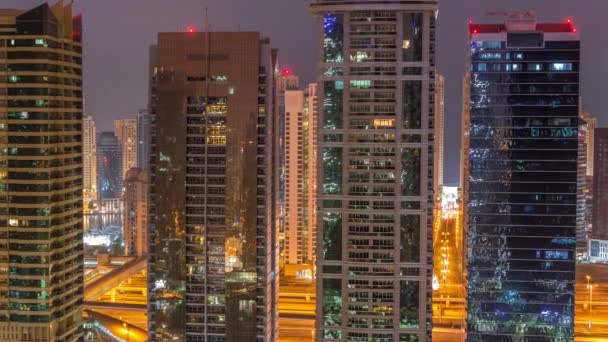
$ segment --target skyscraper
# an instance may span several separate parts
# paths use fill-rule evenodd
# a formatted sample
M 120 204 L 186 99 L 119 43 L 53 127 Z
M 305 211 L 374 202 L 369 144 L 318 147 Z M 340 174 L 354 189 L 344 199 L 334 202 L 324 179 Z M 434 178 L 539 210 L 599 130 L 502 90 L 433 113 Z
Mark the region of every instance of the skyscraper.
M 277 258 L 275 217 L 276 209 L 274 176 L 276 171 L 275 115 L 275 79 L 276 51 L 271 49 L 269 39 L 261 39 L 257 32 L 223 32 L 193 33 L 160 33 L 151 58 L 157 64 L 152 68 L 150 104 L 152 118 L 150 227 L 149 266 L 149 340 L 212 341 L 277 341 Z
M 306 181 L 304 185 L 307 195 L 306 215 L 308 219 L 307 226 L 307 231 L 304 237 L 305 250 L 312 265 L 316 262 L 316 243 L 317 221 L 317 173 L 318 169 L 317 164 L 318 134 L 318 114 L 317 91 L 317 84 L 313 83 L 308 85 L 306 96 L 307 96 L 305 108 L 304 110 L 307 141 L 305 145 L 307 149 L 305 154 L 306 158 Z
M 72 17 L 72 4 L 64 5 L 62 0 L 51 7 L 46 3 L 29 10 L 0 10 L 0 59 L 2 103 L 0 107 L 0 119 L 2 135 L 0 142 L 0 200 L 3 204 L 0 212 L 0 341 L 79 341 L 82 337 L 83 251 L 82 194 L 83 190 L 82 111 L 82 24 L 80 16 Z
M 310 6 L 320 29 L 318 89 L 319 133 L 318 137 L 319 203 L 317 243 L 317 340 L 408 341 L 431 341 L 431 310 L 433 177 L 435 50 L 435 27 L 437 1 L 385 1 L 317 0 Z
M 126 172 L 124 183 L 125 190 L 124 193 L 124 204 L 123 217 L 124 223 L 123 227 L 124 231 L 125 255 L 136 256 L 142 256 L 147 254 L 148 246 L 148 201 L 149 185 L 147 171 L 137 168 L 133 168 Z
M 98 206 L 102 211 L 111 212 L 120 210 L 120 201 L 122 197 L 123 183 L 124 177 L 122 174 L 122 148 L 120 143 L 113 132 L 106 131 L 101 133 L 98 137 L 97 142 L 97 186 Z
M 593 238 L 607 240 L 608 238 L 608 210 L 605 209 L 608 208 L 608 128 L 596 128 L 594 132 L 594 137 L 593 188 L 593 219 L 592 234 Z
M 89 200 L 96 199 L 97 179 L 97 168 L 96 134 L 96 127 L 95 122 L 92 116 L 87 115 L 83 119 L 83 180 L 84 178 L 83 189 L 84 197 L 85 201 Z
M 434 155 L 434 178 L 433 176 L 434 184 L 435 194 L 438 199 L 443 195 L 439 192 L 444 183 L 444 165 L 445 123 L 445 80 L 443 76 L 438 74 L 436 75 L 435 90 L 435 146 L 433 157 Z
M 571 21 L 560 23 L 537 23 L 535 15 L 529 13 L 501 24 L 470 24 L 470 65 L 470 117 L 468 175 L 468 298 L 467 341 L 573 341 L 577 186 L 578 113 L 579 93 L 579 35 Z
M 140 110 L 137 115 L 137 139 L 138 143 L 137 150 L 137 167 L 138 167 L 144 170 L 148 170 L 149 161 L 150 153 L 149 155 L 150 137 L 150 116 L 147 110 Z
M 315 85 L 310 85 L 307 91 L 299 90 L 287 90 L 284 95 L 285 101 L 285 182 L 286 186 L 285 209 L 285 262 L 289 264 L 309 264 L 314 260 L 313 239 L 316 222 L 314 222 L 316 209 L 314 208 L 316 183 L 316 159 L 313 167 L 313 161 L 316 157 L 315 145 L 316 141 L 316 131 L 313 131 L 316 120 L 314 108 L 315 102 Z
M 139 142 L 137 134 L 138 130 L 138 126 L 137 119 L 133 118 L 128 118 L 126 119 L 122 119 L 114 120 L 113 124 L 114 128 L 114 133 L 120 144 L 122 149 L 122 158 L 121 156 L 122 163 L 121 176 L 124 178 L 128 170 L 137 167 L 138 161 L 138 152 Z
M 578 172 L 577 176 L 578 180 L 577 211 L 577 255 L 584 255 L 588 249 L 588 241 L 591 236 L 592 227 L 593 190 L 593 159 L 595 127 L 598 120 L 582 110 L 582 100 L 579 111 L 580 115 L 579 126 L 578 163 Z
M 289 263 L 289 248 L 288 243 L 289 235 L 288 210 L 287 208 L 288 204 L 287 173 L 287 155 L 286 138 L 287 134 L 286 119 L 286 91 L 299 91 L 299 79 L 298 75 L 288 68 L 283 68 L 278 74 L 276 78 L 277 86 L 277 118 L 276 127 L 278 148 L 277 153 L 278 168 L 277 177 L 277 185 L 278 191 L 276 195 L 277 199 L 278 213 L 277 219 L 279 253 L 281 264 Z M 296 205 L 291 208 L 296 208 Z

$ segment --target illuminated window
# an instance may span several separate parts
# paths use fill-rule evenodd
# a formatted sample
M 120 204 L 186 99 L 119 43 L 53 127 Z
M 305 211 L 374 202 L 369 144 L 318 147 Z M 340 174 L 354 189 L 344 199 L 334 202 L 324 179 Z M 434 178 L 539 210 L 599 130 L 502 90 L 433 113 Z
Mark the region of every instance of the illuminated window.
M 235 93 L 235 88 L 233 87 L 229 87 L 228 92 L 230 95 L 234 95 Z
M 371 80 L 351 80 L 350 82 L 350 86 L 351 88 L 362 89 L 367 89 L 371 88 Z
M 572 63 L 552 63 L 551 66 L 551 71 L 572 71 L 572 67 L 573 67 Z
M 395 125 L 395 120 L 393 119 L 374 119 L 374 127 L 379 128 L 394 127 Z
M 351 52 L 350 57 L 351 62 L 367 62 L 370 58 L 368 52 L 362 51 L 354 51 L 356 52 Z
M 35 39 L 34 44 L 37 46 L 47 46 L 47 44 L 46 39 L 42 39 L 38 38 L 39 39 Z
M 402 45 L 403 49 L 409 49 L 411 46 L 411 40 L 407 39 L 404 39 Z
M 9 225 L 12 226 L 18 226 L 18 220 L 16 219 L 9 219 Z
M 20 76 L 12 75 L 10 76 L 9 77 L 9 82 L 13 83 L 18 82 L 20 78 L 18 77 Z

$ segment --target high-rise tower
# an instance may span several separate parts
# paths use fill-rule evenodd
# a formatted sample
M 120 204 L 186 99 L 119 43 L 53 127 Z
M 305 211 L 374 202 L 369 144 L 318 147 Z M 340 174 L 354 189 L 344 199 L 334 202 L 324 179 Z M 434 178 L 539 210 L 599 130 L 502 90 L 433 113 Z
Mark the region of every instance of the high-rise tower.
M 320 33 L 318 88 L 318 182 L 319 206 L 317 234 L 317 340 L 431 341 L 431 311 L 433 175 L 435 57 L 435 23 L 438 5 L 436 0 L 398 1 L 317 0 L 310 7 L 317 20 Z
M 138 151 L 139 145 L 138 134 L 138 123 L 136 118 L 128 118 L 126 119 L 122 119 L 114 120 L 113 124 L 114 128 L 114 133 L 120 144 L 122 151 L 122 155 L 121 159 L 122 163 L 121 170 L 121 177 L 124 178 L 129 170 L 138 166 Z
M 594 146 L 593 151 L 594 155 L 593 168 L 593 219 L 592 234 L 593 238 L 607 240 L 608 238 L 608 210 L 606 210 L 608 203 L 608 128 L 595 128 L 594 133 Z
M 529 13 L 519 15 L 501 24 L 469 24 L 469 63 L 470 89 L 467 190 L 468 196 L 468 301 L 467 341 L 572 341 L 574 329 L 574 303 L 577 188 L 577 164 L 579 101 L 579 35 L 571 21 L 560 23 L 537 23 L 535 16 Z
M 269 40 L 263 39 L 255 32 L 160 33 L 151 60 L 156 61 L 151 77 L 151 179 L 149 269 L 149 327 L 150 341 L 277 341 L 277 258 L 275 217 L 276 209 L 274 176 L 276 171 L 275 146 L 275 79 L 276 51 L 271 49 Z
M 84 178 L 83 187 L 83 192 L 85 201 L 89 201 L 96 198 L 97 180 L 97 170 L 96 131 L 96 127 L 94 119 L 92 116 L 85 116 L 83 119 L 83 180 Z
M 83 194 L 82 107 L 82 24 L 80 16 L 72 17 L 72 6 L 60 1 L 52 7 L 46 3 L 29 10 L 0 10 L 0 165 L 0 317 L 0 341 L 80 341 L 82 337 L 83 265 L 83 247 L 82 198 Z
M 437 73 L 436 77 L 435 88 L 435 128 L 434 163 L 434 185 L 436 200 L 442 196 L 441 187 L 444 186 L 444 170 L 445 130 L 445 77 Z
M 137 115 L 137 158 L 137 167 L 146 170 L 148 169 L 150 153 L 149 154 L 150 138 L 150 116 L 147 110 L 140 110 Z
M 309 264 L 314 260 L 313 239 L 316 223 L 316 208 L 314 204 L 316 200 L 316 152 L 316 133 L 315 128 L 316 124 L 315 97 L 316 86 L 312 84 L 305 90 L 288 90 L 284 92 L 285 106 L 285 183 L 286 187 L 285 206 L 285 238 L 284 261 L 289 264 Z
M 123 214 L 123 225 L 125 248 L 125 255 L 136 256 L 142 256 L 147 254 L 148 246 L 148 215 L 149 185 L 147 171 L 137 168 L 132 168 L 125 174 L 124 187 L 125 189 L 123 203 L 124 207 Z
M 124 175 L 122 175 L 122 161 L 123 151 L 120 143 L 113 132 L 106 131 L 99 134 L 97 141 L 97 186 L 98 206 L 102 211 L 109 212 L 113 212 L 121 210 L 120 202 L 122 198 Z

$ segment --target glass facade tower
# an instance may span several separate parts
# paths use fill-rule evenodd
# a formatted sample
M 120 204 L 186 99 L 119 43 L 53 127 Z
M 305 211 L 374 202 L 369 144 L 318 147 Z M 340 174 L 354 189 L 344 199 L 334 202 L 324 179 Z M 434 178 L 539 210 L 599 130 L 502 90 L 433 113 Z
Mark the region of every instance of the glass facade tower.
M 275 226 L 276 206 L 274 177 L 276 169 L 274 130 L 276 51 L 255 32 L 212 32 L 208 33 L 160 33 L 151 59 L 156 62 L 152 69 L 150 108 L 151 122 L 151 177 L 149 249 L 149 336 L 151 341 L 278 341 L 277 286 L 278 257 Z
M 113 132 L 106 131 L 100 134 L 97 140 L 97 168 L 98 186 L 97 184 L 98 204 L 98 208 L 105 208 L 104 201 L 111 200 L 116 200 L 122 198 L 122 192 L 124 176 L 122 173 L 122 162 L 123 152 L 121 144 Z
M 316 341 L 431 341 L 431 307 L 432 243 L 435 56 L 435 21 L 437 13 L 437 0 L 396 1 L 318 0 L 310 6 L 317 20 L 320 33 L 318 88 L 318 175 L 317 276 L 317 308 Z
M 496 25 L 470 24 L 470 103 L 467 188 L 468 196 L 468 296 L 467 341 L 573 341 L 577 186 L 577 164 L 579 100 L 579 36 L 572 23 L 538 24 L 534 17 L 524 17 L 519 20 Z
M 82 337 L 83 253 L 82 193 L 83 187 L 82 122 L 82 71 L 81 16 L 72 17 L 72 5 L 65 6 L 61 0 L 55 5 L 44 4 L 30 10 L 0 10 L 0 130 L 0 341 L 80 341 Z

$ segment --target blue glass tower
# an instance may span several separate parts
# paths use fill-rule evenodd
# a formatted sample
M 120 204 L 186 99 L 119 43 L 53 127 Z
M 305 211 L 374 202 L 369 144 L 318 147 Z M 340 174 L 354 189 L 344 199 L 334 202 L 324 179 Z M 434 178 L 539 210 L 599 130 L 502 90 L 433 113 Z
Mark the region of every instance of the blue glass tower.
M 469 126 L 468 155 L 465 161 L 467 198 L 468 258 L 468 341 L 573 341 L 577 181 L 577 147 L 579 104 L 579 37 L 572 23 L 540 24 L 532 16 L 524 16 L 519 20 L 498 25 L 470 25 L 470 89 Z

